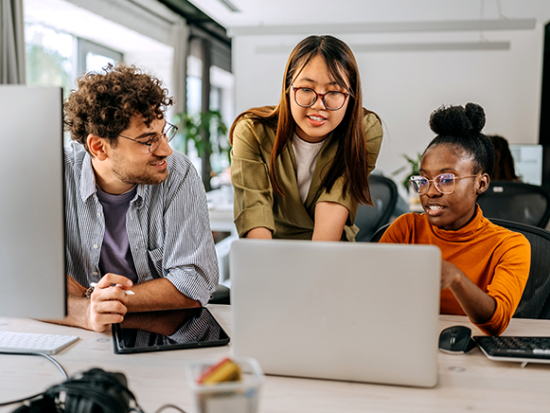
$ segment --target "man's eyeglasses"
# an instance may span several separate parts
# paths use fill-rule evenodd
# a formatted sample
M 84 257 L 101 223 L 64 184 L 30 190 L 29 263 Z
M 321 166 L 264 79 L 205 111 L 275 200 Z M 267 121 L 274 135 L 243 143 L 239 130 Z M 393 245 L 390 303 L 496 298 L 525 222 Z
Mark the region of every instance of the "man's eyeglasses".
M 332 91 L 322 94 L 317 92 L 310 88 L 304 87 L 293 87 L 295 101 L 298 106 L 306 108 L 313 106 L 319 97 L 320 97 L 327 110 L 336 111 L 343 107 L 349 94 L 344 92 Z
M 420 195 L 426 194 L 429 190 L 430 182 L 433 182 L 434 186 L 436 190 L 443 194 L 450 194 L 454 192 L 455 185 L 455 181 L 461 179 L 475 177 L 478 175 L 473 175 L 458 177 L 451 173 L 444 173 L 446 174 L 441 174 L 430 180 L 422 176 L 412 176 L 409 181 L 414 191 Z
M 166 137 L 168 143 L 173 139 L 176 134 L 178 130 L 177 126 L 176 126 L 167 122 L 166 123 L 162 134 L 156 134 L 152 136 L 152 138 L 145 142 L 140 141 L 136 139 L 120 135 L 119 136 L 149 147 L 149 152 L 153 153 L 157 150 L 160 145 L 162 137 Z

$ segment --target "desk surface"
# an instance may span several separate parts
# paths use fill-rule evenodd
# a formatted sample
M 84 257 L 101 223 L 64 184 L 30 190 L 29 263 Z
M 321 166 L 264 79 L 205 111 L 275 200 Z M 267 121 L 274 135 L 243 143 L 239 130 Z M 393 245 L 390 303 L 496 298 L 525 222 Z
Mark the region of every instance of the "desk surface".
M 439 369 L 438 386 L 430 389 L 267 376 L 260 401 L 260 413 L 301 412 L 347 412 L 459 412 L 468 411 L 491 412 L 550 412 L 550 365 L 529 364 L 526 368 L 521 368 L 519 363 L 494 362 L 489 360 L 477 348 L 467 355 L 452 355 L 439 353 Z M 122 355 L 115 355 L 110 334 L 103 334 L 26 319 L 0 318 L 0 330 L 79 335 L 81 340 L 54 356 L 71 375 L 95 367 L 122 372 L 128 377 L 129 385 L 146 413 L 152 413 L 165 403 L 175 404 L 190 413 L 195 411 L 191 394 L 186 384 L 185 365 L 189 360 L 198 359 L 218 360 L 229 355 L 229 346 L 222 347 Z M 0 402 L 17 399 L 37 393 L 64 380 L 57 369 L 50 361 L 40 357 L 0 355 Z M 550 335 L 550 321 L 513 319 L 505 335 Z M 208 306 L 224 328 L 231 336 L 231 314 L 229 306 Z M 480 333 L 464 316 L 440 316 L 440 329 L 459 324 L 468 325 L 476 335 Z M 0 408 L 1 413 L 15 411 L 15 406 Z

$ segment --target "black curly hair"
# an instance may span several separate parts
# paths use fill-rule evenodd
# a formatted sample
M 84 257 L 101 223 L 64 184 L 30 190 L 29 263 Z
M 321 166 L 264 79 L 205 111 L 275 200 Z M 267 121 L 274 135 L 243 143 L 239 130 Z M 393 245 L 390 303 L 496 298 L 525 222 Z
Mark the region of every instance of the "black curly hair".
M 481 131 L 485 124 L 485 114 L 482 107 L 474 103 L 467 103 L 465 107 L 461 106 L 443 106 L 434 111 L 431 115 L 429 123 L 431 128 L 437 135 L 430 143 L 424 152 L 423 156 L 430 147 L 441 144 L 445 144 L 452 145 L 463 150 L 472 156 L 473 160 L 473 173 L 477 174 L 479 172 L 490 174 L 493 170 L 494 164 L 494 149 L 490 140 Z
M 89 72 L 78 79 L 78 89 L 72 90 L 64 105 L 64 120 L 65 130 L 69 131 L 72 139 L 82 144 L 88 152 L 87 137 L 91 134 L 108 139 L 112 147 L 116 146 L 119 134 L 128 127 L 132 117 L 137 114 L 142 116 L 147 128 L 153 120 L 163 118 L 167 107 L 173 105 L 173 98 L 168 96 L 168 90 L 163 88 L 160 80 L 149 75 L 134 66 L 128 66 L 121 63 L 116 65 L 109 64 L 99 73 Z

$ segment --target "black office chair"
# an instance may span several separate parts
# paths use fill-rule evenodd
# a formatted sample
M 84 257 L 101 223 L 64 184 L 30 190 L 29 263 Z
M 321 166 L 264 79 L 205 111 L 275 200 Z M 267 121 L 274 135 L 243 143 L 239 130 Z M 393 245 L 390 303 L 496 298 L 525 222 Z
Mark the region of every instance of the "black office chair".
M 380 240 L 382 236 L 390 225 L 392 224 L 388 223 L 378 229 L 373 235 L 370 240 L 370 242 L 376 242 L 376 243 Z
M 504 181 L 491 181 L 490 186 L 486 192 L 478 198 L 478 202 L 483 212 L 484 216 L 490 219 L 495 218 L 536 226 L 540 228 L 545 228 L 550 218 L 550 193 L 542 187 L 518 182 Z
M 230 289 L 227 287 L 221 284 L 219 284 L 216 290 L 212 295 L 212 296 L 208 303 L 211 304 L 224 304 L 229 305 L 230 303 Z
M 369 185 L 371 196 L 374 206 L 368 205 L 359 205 L 355 219 L 355 223 L 360 230 L 356 237 L 356 241 L 363 242 L 368 242 L 377 229 L 388 223 L 397 203 L 398 197 L 397 185 L 390 179 L 381 175 L 372 174 L 369 178 Z
M 521 233 L 527 238 L 531 245 L 531 266 L 528 280 L 523 295 L 514 315 L 514 317 L 521 318 L 550 319 L 550 232 L 533 226 L 499 219 L 490 219 L 495 224 L 501 226 L 513 231 Z

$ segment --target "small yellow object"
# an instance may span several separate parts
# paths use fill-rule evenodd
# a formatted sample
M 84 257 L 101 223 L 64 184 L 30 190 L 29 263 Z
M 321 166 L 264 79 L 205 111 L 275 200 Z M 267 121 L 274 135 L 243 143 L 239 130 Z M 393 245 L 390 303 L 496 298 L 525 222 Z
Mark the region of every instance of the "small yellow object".
M 213 366 L 207 370 L 201 375 L 197 381 L 200 384 L 213 384 L 222 382 L 237 381 L 241 381 L 241 371 L 239 366 L 229 358 L 227 358 Z

